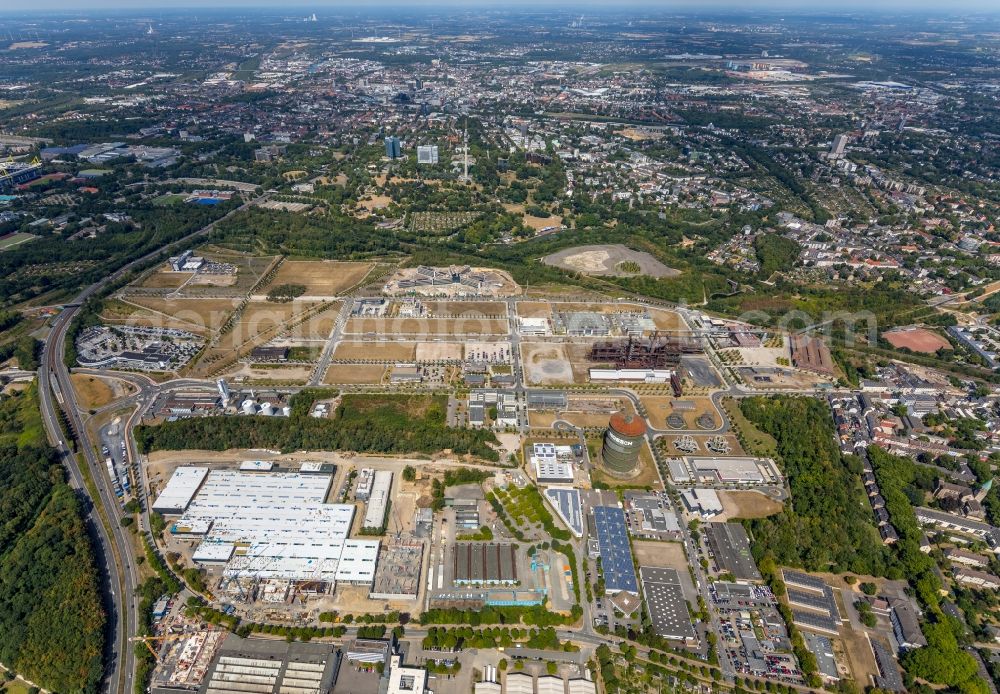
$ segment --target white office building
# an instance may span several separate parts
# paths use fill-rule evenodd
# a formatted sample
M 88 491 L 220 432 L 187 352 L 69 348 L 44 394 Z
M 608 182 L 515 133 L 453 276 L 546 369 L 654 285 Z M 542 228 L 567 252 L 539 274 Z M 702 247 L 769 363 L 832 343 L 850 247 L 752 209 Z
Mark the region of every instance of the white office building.
M 421 145 L 417 147 L 417 163 L 423 165 L 436 165 L 439 161 L 439 150 L 437 145 Z

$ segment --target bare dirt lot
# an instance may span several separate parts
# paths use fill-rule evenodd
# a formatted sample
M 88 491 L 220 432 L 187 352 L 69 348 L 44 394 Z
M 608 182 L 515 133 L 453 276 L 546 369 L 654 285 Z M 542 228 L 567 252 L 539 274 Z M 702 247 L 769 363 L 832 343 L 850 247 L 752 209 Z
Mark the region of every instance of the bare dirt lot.
M 673 311 L 658 309 L 648 309 L 649 315 L 656 325 L 657 329 L 668 331 L 686 330 L 687 326 L 681 316 L 677 313 Z
M 522 363 L 524 367 L 526 379 L 529 385 L 558 384 L 568 384 L 574 381 L 573 370 L 566 350 L 566 346 L 562 344 L 522 343 L 521 348 Z
M 419 362 L 425 362 L 446 360 L 451 361 L 458 361 L 462 359 L 464 354 L 464 345 L 460 343 L 430 342 L 422 342 L 416 344 L 415 356 L 415 360 Z
M 273 287 L 285 284 L 298 284 L 306 287 L 305 296 L 336 296 L 360 283 L 373 267 L 375 263 L 359 262 L 311 261 L 286 260 L 281 265 L 269 286 Z
M 522 301 L 517 303 L 516 308 L 518 316 L 526 318 L 545 318 L 550 319 L 552 316 L 552 304 L 547 302 Z
M 933 331 L 921 328 L 910 328 L 884 332 L 882 336 L 895 348 L 906 348 L 914 352 L 932 354 L 943 348 L 951 350 L 951 345 L 945 338 Z
M 278 383 L 305 384 L 309 379 L 312 370 L 311 366 L 296 365 L 270 366 L 241 364 L 235 369 L 226 374 L 230 378 L 242 378 L 251 383 Z
M 509 330 L 507 320 L 471 318 L 444 319 L 396 318 L 352 318 L 347 321 L 345 332 L 349 334 L 368 334 L 435 335 L 507 335 Z
M 387 368 L 383 365 L 336 364 L 332 364 L 328 369 L 322 381 L 327 384 L 381 384 Z
M 688 564 L 683 545 L 678 542 L 663 542 L 643 540 L 636 540 L 632 542 L 636 561 L 639 566 L 645 566 L 663 568 L 672 568 L 684 573 L 688 572 Z
M 342 342 L 337 345 L 332 359 L 343 361 L 376 360 L 388 362 L 401 361 L 411 361 L 415 359 L 417 343 L 411 342 Z
M 648 253 L 634 250 L 620 244 L 580 246 L 562 250 L 541 259 L 543 263 L 564 269 L 590 275 L 603 276 L 625 276 L 646 275 L 657 278 L 678 276 L 680 272 L 665 265 Z
M 726 520 L 760 518 L 772 515 L 781 511 L 783 504 L 756 491 L 729 491 L 719 490 L 718 495 L 723 505 Z

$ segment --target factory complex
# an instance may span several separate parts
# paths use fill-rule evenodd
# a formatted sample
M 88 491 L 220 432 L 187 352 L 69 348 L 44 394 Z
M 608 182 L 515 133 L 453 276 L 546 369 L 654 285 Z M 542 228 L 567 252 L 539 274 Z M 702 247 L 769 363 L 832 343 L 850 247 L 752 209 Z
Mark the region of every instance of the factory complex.
M 331 588 L 338 582 L 370 586 L 375 576 L 380 540 L 349 539 L 356 509 L 355 505 L 326 503 L 333 475 L 309 473 L 209 470 L 203 467 L 179 467 L 153 506 L 154 510 L 180 517 L 169 526 L 174 537 L 200 539 L 191 559 L 201 566 L 222 566 L 226 578 L 275 579 L 324 582 Z

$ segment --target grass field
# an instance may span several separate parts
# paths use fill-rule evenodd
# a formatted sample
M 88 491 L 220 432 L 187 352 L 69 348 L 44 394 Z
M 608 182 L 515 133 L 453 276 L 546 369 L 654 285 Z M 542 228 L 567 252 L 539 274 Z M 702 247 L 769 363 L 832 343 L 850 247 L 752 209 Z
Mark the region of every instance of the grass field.
M 417 362 L 452 361 L 457 361 L 462 359 L 464 354 L 464 347 L 462 343 L 446 342 L 421 342 L 416 344 L 416 351 L 415 358 Z
M 22 232 L 17 232 L 1 239 L 0 240 L 0 251 L 7 250 L 37 238 L 37 236 Z
M 278 286 L 284 284 L 298 284 L 307 287 L 303 295 L 323 297 L 336 296 L 360 283 L 373 267 L 375 263 L 357 262 L 313 261 L 286 260 L 281 265 L 269 286 Z
M 179 287 L 194 276 L 193 272 L 172 272 L 167 264 L 160 266 L 151 274 L 142 280 L 137 286 L 148 288 L 175 288 Z
M 723 407 L 733 426 L 733 430 L 741 433 L 743 447 L 748 454 L 764 457 L 775 457 L 777 453 L 777 444 L 773 437 L 757 428 L 754 424 L 745 418 L 740 410 L 738 401 L 727 397 L 723 402 Z
M 105 381 L 94 376 L 73 373 L 70 377 L 80 405 L 82 409 L 86 410 L 99 408 L 109 404 L 114 400 L 114 391 Z
M 178 204 L 183 202 L 188 196 L 184 194 L 172 193 L 168 193 L 157 197 L 152 200 L 152 203 L 157 206 L 165 206 Z

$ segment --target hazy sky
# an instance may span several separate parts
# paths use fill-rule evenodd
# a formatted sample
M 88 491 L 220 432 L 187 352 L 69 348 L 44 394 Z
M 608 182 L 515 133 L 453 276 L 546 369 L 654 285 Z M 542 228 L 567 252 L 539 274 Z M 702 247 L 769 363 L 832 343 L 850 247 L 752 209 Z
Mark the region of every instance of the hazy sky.
M 411 7 L 451 5 L 527 6 L 536 9 L 547 6 L 571 8 L 608 7 L 607 3 L 596 0 L 424 0 L 388 0 L 369 2 L 358 0 L 294 0 L 286 3 L 275 0 L 84 0 L 0 0 L 0 10 L 56 10 L 89 11 L 100 9 L 136 10 L 140 11 L 186 7 L 272 7 L 292 11 L 298 8 L 321 10 L 325 7 L 341 7 L 404 6 Z M 686 10 L 730 8 L 748 10 L 777 9 L 785 11 L 799 10 L 809 12 L 822 10 L 925 11 L 948 13 L 966 11 L 988 11 L 1000 13 L 1000 0 L 872 0 L 621 0 L 613 4 L 613 10 L 631 6 L 646 8 Z

